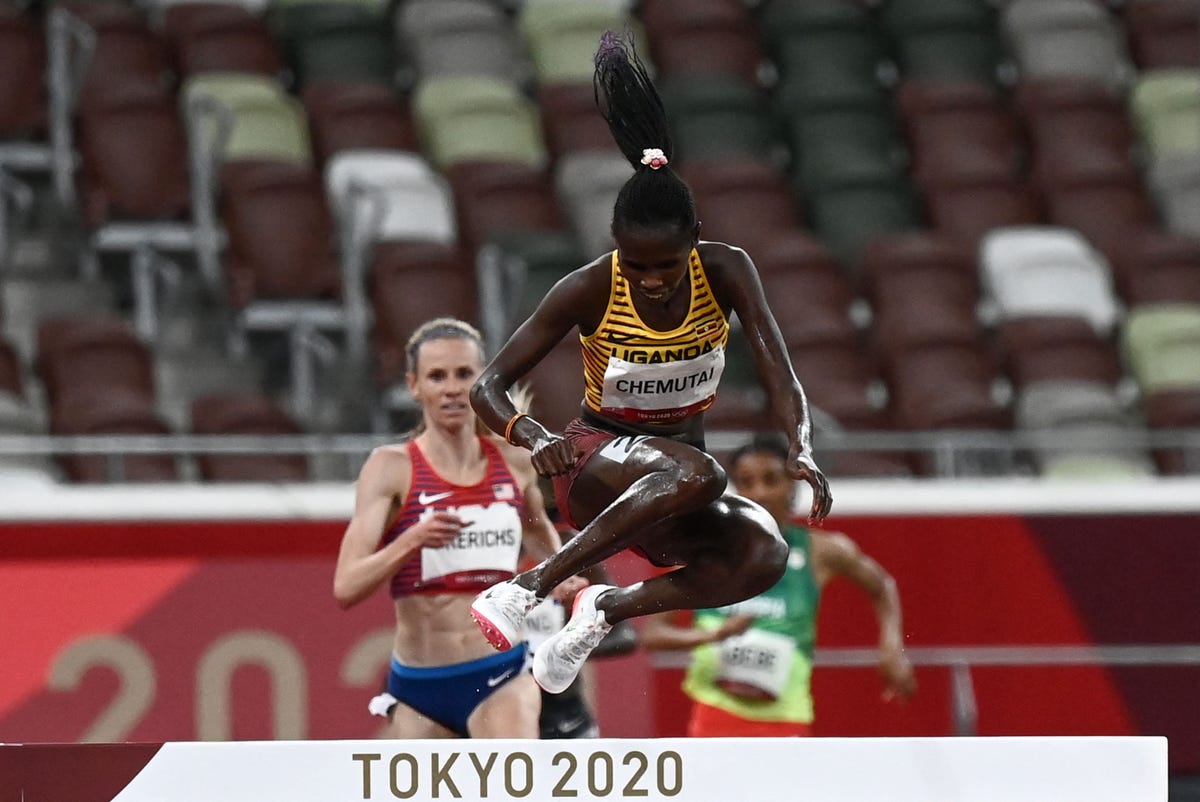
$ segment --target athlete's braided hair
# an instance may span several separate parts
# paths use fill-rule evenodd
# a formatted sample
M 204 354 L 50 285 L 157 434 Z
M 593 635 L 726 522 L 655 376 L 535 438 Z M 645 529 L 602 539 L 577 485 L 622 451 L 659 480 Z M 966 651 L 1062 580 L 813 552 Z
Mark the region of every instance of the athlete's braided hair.
M 628 226 L 647 227 L 671 226 L 683 231 L 691 231 L 697 223 L 694 202 L 690 189 L 667 163 L 676 156 L 663 103 L 644 65 L 639 58 L 630 35 L 624 37 L 608 30 L 601 39 L 595 59 L 594 88 L 596 105 L 606 121 L 618 147 L 635 169 L 635 174 L 621 188 L 614 206 L 613 229 L 618 232 Z M 659 149 L 665 158 L 660 165 L 645 164 L 646 149 Z

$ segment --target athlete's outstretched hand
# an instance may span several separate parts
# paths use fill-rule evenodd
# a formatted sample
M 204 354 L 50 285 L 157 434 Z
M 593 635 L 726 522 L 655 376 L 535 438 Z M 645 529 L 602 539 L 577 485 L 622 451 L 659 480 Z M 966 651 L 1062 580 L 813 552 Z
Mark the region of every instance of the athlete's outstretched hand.
M 424 516 L 415 524 L 404 531 L 398 539 L 404 539 L 413 547 L 441 548 L 453 542 L 459 535 L 461 530 L 473 523 L 449 512 L 435 510 Z
M 553 476 L 567 473 L 575 464 L 580 454 L 569 441 L 558 435 L 549 433 L 536 439 L 531 446 L 531 462 L 538 474 L 544 476 Z
M 793 442 L 790 448 L 789 459 L 789 475 L 794 479 L 807 482 L 812 487 L 812 502 L 808 522 L 812 524 L 820 524 L 829 513 L 832 503 L 832 496 L 827 479 L 816 463 L 810 451 L 799 442 Z

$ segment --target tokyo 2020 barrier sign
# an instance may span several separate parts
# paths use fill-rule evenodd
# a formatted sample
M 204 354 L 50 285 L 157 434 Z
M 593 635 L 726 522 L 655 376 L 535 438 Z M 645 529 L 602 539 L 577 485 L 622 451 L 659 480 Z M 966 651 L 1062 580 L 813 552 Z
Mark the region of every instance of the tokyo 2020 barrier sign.
M 353 802 L 361 800 L 446 800 L 555 802 L 562 799 L 703 802 L 797 802 L 1167 802 L 1167 746 L 1163 738 L 1059 738 L 803 739 L 600 739 L 571 742 L 525 741 L 334 741 L 210 743 L 169 743 L 161 745 L 26 747 L 0 745 L 0 775 L 7 790 L 15 778 L 21 802 Z

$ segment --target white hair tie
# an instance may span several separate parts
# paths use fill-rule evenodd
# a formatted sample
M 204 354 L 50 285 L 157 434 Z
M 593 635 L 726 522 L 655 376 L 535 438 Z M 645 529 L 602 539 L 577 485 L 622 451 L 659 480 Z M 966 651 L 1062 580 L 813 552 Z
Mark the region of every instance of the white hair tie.
M 669 163 L 668 159 L 662 150 L 658 148 L 645 148 L 643 152 L 641 163 L 647 165 L 656 170 Z

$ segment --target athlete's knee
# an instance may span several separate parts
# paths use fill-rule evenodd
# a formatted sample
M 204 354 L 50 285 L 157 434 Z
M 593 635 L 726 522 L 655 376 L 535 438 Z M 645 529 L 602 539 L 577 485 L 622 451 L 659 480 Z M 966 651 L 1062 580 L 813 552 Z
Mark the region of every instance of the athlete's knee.
M 677 460 L 675 464 L 674 493 L 694 504 L 706 504 L 719 498 L 725 491 L 727 484 L 726 473 L 717 461 L 709 455 L 702 452 L 697 452 L 686 459 Z
M 741 535 L 744 576 L 747 583 L 754 586 L 758 592 L 768 589 L 779 581 L 786 571 L 789 549 L 777 523 L 765 510 L 738 497 L 728 497 L 731 524 Z

